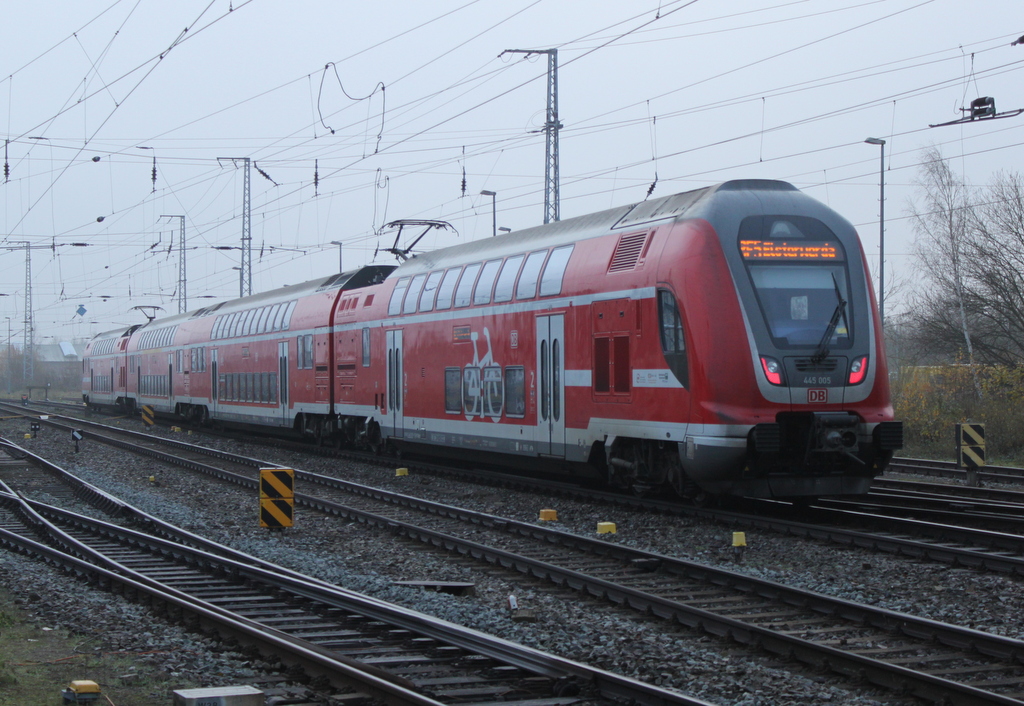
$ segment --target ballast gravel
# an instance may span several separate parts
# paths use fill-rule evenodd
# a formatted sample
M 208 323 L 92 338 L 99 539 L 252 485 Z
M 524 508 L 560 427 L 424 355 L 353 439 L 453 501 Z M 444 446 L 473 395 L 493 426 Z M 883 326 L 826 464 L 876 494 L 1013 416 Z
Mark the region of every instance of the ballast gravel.
M 25 423 L 3 421 L 0 433 L 112 494 L 163 519 L 227 545 L 347 588 L 552 653 L 666 687 L 724 706 L 791 706 L 827 703 L 845 706 L 915 703 L 888 692 L 857 684 L 653 619 L 470 560 L 413 547 L 380 530 L 299 509 L 293 529 L 272 533 L 257 527 L 257 500 L 248 492 L 92 442 L 84 442 L 78 455 L 68 441 L 44 430 L 37 439 L 20 440 Z M 556 509 L 558 529 L 594 537 L 598 522 L 615 522 L 618 532 L 603 539 L 729 569 L 826 594 L 1017 638 L 1022 635 L 1022 588 L 1018 580 L 779 535 L 747 533 L 747 551 L 739 564 L 730 549 L 732 528 L 713 523 L 570 500 L 432 476 L 396 476 L 393 467 L 326 459 L 214 439 L 156 430 L 152 432 L 469 509 L 536 523 L 541 509 Z M 179 640 L 184 651 L 208 654 L 194 665 L 174 666 L 181 673 L 216 673 L 220 679 L 251 677 L 254 665 L 206 648 L 202 639 L 166 626 L 158 629 L 159 640 Z M 114 605 L 105 624 L 113 642 L 138 634 L 140 608 L 78 584 L 97 605 Z M 4 555 L 5 562 L 18 561 L 17 571 L 0 571 L 0 581 L 13 591 L 46 583 L 52 570 Z M 393 584 L 414 579 L 474 583 L 475 595 L 458 597 Z M 35 590 L 51 621 L 61 620 L 74 629 L 75 601 L 63 602 L 46 590 Z M 516 622 L 507 607 L 510 595 L 537 615 L 537 622 Z

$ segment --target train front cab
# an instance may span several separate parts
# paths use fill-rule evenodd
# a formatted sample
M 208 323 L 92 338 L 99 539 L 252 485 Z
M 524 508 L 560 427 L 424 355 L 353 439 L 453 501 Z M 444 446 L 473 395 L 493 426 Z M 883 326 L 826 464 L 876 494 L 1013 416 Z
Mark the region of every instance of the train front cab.
M 782 182 L 767 182 L 759 188 L 722 193 L 706 215 L 716 229 L 742 311 L 742 328 L 750 351 L 742 376 L 706 360 L 709 376 L 732 376 L 752 381 L 748 394 L 738 384 L 730 394 L 720 395 L 719 410 L 727 408 L 730 395 L 740 410 L 745 396 L 750 414 L 731 419 L 723 419 L 711 436 L 689 435 L 683 453 L 683 464 L 695 470 L 697 483 L 709 491 L 757 497 L 798 497 L 864 493 L 902 445 L 902 423 L 893 421 L 883 344 L 866 262 L 853 227 L 831 210 Z

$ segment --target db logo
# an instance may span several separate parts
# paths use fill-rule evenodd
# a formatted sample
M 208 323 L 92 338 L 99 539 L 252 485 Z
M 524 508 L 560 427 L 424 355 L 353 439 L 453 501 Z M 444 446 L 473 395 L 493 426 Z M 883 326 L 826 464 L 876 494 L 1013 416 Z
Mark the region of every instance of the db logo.
M 824 404 L 828 402 L 828 390 L 824 388 L 810 388 L 807 392 L 807 400 L 809 404 Z

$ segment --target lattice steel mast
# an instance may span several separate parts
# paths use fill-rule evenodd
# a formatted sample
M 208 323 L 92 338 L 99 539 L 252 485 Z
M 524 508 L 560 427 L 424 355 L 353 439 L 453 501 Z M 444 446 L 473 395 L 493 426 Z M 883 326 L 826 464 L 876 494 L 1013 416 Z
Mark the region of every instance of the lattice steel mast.
M 180 219 L 179 258 L 178 303 L 178 313 L 185 313 L 187 310 L 187 290 L 185 240 L 185 215 L 161 215 L 160 218 L 176 218 Z
M 252 294 L 251 219 L 251 183 L 250 158 L 218 158 L 218 160 L 229 160 L 233 163 L 240 161 L 244 163 L 243 196 L 242 231 L 241 244 L 240 296 L 244 297 Z
M 559 159 L 558 134 L 562 125 L 558 117 L 557 49 L 539 50 L 528 50 L 512 49 L 502 53 L 546 54 L 548 58 L 547 91 L 547 102 L 546 119 L 543 130 L 546 136 L 544 223 L 560 220 L 559 172 Z

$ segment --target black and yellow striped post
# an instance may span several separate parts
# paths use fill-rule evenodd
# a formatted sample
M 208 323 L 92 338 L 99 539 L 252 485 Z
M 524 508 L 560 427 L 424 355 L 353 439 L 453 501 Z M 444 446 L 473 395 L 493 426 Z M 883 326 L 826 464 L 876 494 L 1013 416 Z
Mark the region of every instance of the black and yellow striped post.
M 151 427 L 155 424 L 154 408 L 149 405 L 143 405 L 141 409 L 141 417 L 143 422 L 146 426 Z
M 294 526 L 294 470 L 281 468 L 262 468 L 260 472 L 260 527 L 277 529 Z
M 973 486 L 978 486 L 977 469 L 986 465 L 985 442 L 985 425 L 981 423 L 965 423 L 956 425 L 956 451 L 958 467 L 966 468 L 968 485 Z

